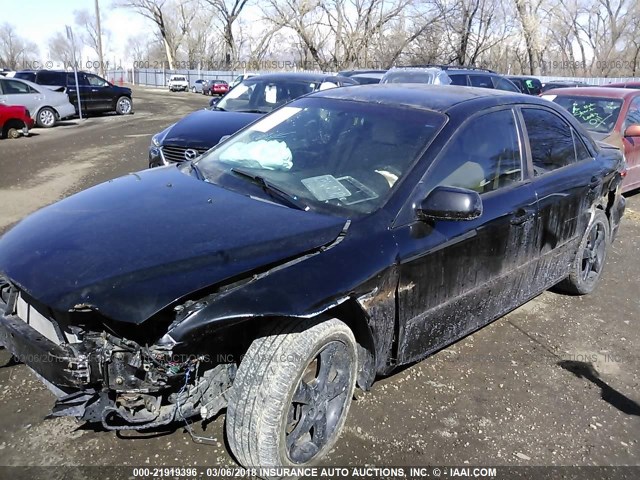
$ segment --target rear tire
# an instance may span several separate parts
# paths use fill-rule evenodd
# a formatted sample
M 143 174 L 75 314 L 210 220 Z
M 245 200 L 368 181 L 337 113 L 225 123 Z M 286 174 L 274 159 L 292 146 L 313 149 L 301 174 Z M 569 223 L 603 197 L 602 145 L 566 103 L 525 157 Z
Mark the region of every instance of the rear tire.
M 128 96 L 122 96 L 117 99 L 116 106 L 116 113 L 120 115 L 128 114 L 132 113 L 132 101 Z
M 336 318 L 323 321 L 316 319 L 294 319 L 280 322 L 266 335 L 253 341 L 237 372 L 227 410 L 226 429 L 230 447 L 239 462 L 245 466 L 302 466 L 312 464 L 328 452 L 337 440 L 344 424 L 354 391 L 357 371 L 356 342 L 352 332 L 346 324 Z
M 16 139 L 20 137 L 20 130 L 12 127 L 8 129 L 6 134 L 6 138 L 11 139 Z
M 606 258 L 607 248 L 610 242 L 610 230 L 608 218 L 602 210 L 597 209 L 594 216 L 581 241 L 574 260 L 571 265 L 569 276 L 559 283 L 555 288 L 560 291 L 576 295 L 582 295 L 590 293 L 594 290 L 601 275 Z
M 36 118 L 36 123 L 39 127 L 44 128 L 51 128 L 56 124 L 57 120 L 57 114 L 52 108 L 48 107 L 42 107 L 38 112 Z

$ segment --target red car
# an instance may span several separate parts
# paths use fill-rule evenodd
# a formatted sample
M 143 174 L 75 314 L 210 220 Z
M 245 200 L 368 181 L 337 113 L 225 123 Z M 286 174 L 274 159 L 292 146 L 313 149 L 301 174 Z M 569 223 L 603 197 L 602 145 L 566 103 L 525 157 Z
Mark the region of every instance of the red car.
M 12 106 L 0 105 L 0 133 L 3 138 L 18 138 L 22 132 L 23 136 L 28 136 L 29 130 L 33 127 L 34 121 L 30 116 L 30 112 L 23 106 Z
M 603 86 L 610 87 L 619 88 L 623 88 L 640 89 L 640 82 L 636 81 L 631 81 L 627 82 L 611 83 Z
M 223 80 L 214 80 L 208 82 L 207 87 L 206 93 L 203 86 L 203 93 L 211 95 L 217 95 L 221 96 L 226 94 L 229 90 L 229 86 L 227 82 Z
M 640 188 L 640 90 L 631 88 L 582 87 L 584 88 L 566 88 L 554 89 L 546 92 L 541 96 L 564 107 L 577 118 L 596 140 L 600 140 L 623 149 L 627 164 L 627 173 L 623 183 L 623 192 L 627 192 L 635 189 Z

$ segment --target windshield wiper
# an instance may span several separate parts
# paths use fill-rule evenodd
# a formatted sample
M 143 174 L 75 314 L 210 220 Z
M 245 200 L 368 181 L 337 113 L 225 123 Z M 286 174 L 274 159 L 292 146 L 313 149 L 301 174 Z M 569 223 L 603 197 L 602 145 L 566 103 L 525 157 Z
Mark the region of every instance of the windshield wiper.
M 258 185 L 268 194 L 275 198 L 277 197 L 289 206 L 301 210 L 306 211 L 309 207 L 300 201 L 298 197 L 283 190 L 279 187 L 268 181 L 263 177 L 238 168 L 232 168 L 230 171 L 240 176 L 251 180 Z
M 254 113 L 263 114 L 270 113 L 270 111 L 258 109 L 248 109 L 246 110 L 239 110 L 236 112 L 245 113 Z
M 191 174 L 195 174 L 195 175 L 197 179 L 202 181 L 206 181 L 206 177 L 205 177 L 200 169 L 194 161 L 189 161 L 188 163 L 190 168 L 189 173 Z

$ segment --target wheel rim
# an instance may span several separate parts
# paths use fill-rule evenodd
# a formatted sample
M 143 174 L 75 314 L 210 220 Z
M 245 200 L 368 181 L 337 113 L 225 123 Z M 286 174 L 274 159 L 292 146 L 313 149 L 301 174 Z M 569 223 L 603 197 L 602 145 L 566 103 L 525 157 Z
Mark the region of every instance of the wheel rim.
M 130 112 L 131 108 L 131 102 L 127 99 L 125 98 L 121 98 L 118 102 L 118 107 L 120 112 L 126 114 Z
M 590 281 L 598 277 L 602 269 L 606 246 L 606 233 L 603 223 L 597 223 L 591 230 L 584 249 L 582 257 L 581 278 L 585 281 Z
M 351 364 L 356 360 L 351 358 L 350 351 L 345 343 L 334 341 L 324 346 L 320 351 L 308 364 L 297 386 L 288 412 L 286 426 L 286 443 L 287 455 L 293 463 L 302 464 L 310 461 L 336 434 L 351 393 L 350 385 L 352 381 Z
M 39 119 L 41 124 L 45 126 L 52 126 L 55 121 L 55 117 L 54 113 L 50 110 L 48 109 L 44 109 L 46 110 L 42 110 L 39 114 Z

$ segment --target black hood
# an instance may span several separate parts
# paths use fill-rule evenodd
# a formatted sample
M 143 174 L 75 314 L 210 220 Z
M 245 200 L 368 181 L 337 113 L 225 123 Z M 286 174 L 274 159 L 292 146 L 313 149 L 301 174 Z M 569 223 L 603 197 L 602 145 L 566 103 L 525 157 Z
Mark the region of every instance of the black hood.
M 222 136 L 231 135 L 261 116 L 260 114 L 231 112 L 204 109 L 192 113 L 180 120 L 170 128 L 167 134 L 160 142 L 165 146 L 186 146 L 199 149 L 209 149 L 216 145 Z
M 259 268 L 272 265 L 303 254 L 333 241 L 343 229 L 344 219 L 297 210 L 248 197 L 199 180 L 183 173 L 175 166 L 142 171 L 104 183 L 60 201 L 29 216 L 0 238 L 0 272 L 38 301 L 57 311 L 64 312 L 79 304 L 88 304 L 110 318 L 125 322 L 140 323 L 181 297 Z

